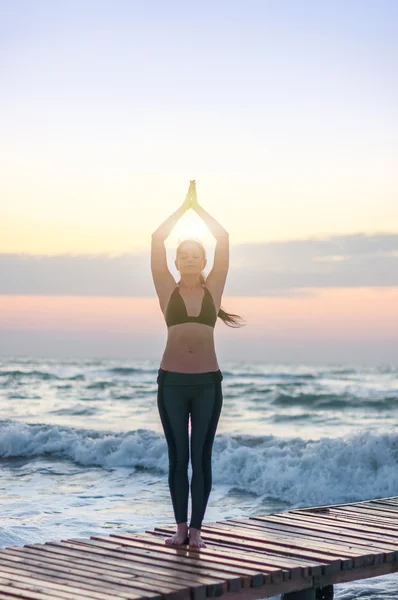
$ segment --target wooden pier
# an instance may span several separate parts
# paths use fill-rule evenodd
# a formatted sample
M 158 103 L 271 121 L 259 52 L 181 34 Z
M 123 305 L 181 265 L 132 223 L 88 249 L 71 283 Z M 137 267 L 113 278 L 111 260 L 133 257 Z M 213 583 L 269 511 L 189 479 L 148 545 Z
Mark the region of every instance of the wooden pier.
M 0 599 L 61 600 L 109 600 L 119 598 L 135 600 L 204 600 L 208 597 L 224 596 L 225 600 L 255 600 L 282 594 L 283 600 L 330 600 L 333 596 L 333 584 L 374 577 L 398 571 L 398 496 L 354 503 L 296 509 L 255 517 L 203 523 L 201 534 L 207 548 L 191 549 L 187 546 L 173 548 L 165 545 L 165 539 L 176 532 L 175 523 L 138 534 L 115 533 L 108 536 L 98 536 L 0 548 Z

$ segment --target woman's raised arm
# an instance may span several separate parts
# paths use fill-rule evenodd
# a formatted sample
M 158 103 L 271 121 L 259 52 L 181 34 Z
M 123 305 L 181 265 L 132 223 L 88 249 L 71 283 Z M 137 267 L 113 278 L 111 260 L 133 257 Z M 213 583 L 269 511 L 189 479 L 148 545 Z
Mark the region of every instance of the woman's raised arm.
M 214 237 L 218 240 L 224 238 L 230 234 L 213 218 L 198 202 L 197 198 L 196 185 L 195 181 L 191 181 L 192 187 L 192 201 L 191 206 L 194 211 L 202 218 L 210 230 Z
M 192 181 L 191 181 L 186 197 L 182 205 L 173 213 L 152 233 L 152 237 L 155 237 L 164 241 L 170 234 L 173 228 L 178 221 L 181 217 L 191 206 L 191 197 Z

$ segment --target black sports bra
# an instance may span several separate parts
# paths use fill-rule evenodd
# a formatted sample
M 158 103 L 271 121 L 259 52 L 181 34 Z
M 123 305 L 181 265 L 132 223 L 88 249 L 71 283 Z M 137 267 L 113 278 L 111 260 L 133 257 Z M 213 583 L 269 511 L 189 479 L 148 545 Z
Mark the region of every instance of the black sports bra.
M 214 327 L 217 320 L 216 310 L 213 299 L 209 291 L 204 284 L 203 286 L 205 293 L 202 301 L 201 312 L 197 317 L 192 316 L 188 316 L 184 300 L 179 292 L 179 285 L 178 283 L 171 295 L 166 311 L 165 317 L 168 328 L 170 326 L 187 322 L 195 322 L 205 324 Z

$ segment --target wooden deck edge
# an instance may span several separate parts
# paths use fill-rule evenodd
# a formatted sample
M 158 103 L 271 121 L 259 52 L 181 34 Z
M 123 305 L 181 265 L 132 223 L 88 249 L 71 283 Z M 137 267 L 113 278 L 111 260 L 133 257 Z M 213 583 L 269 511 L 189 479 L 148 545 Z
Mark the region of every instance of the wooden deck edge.
M 329 577 L 327 575 L 318 577 L 314 576 L 281 583 L 264 585 L 256 588 L 243 589 L 239 592 L 229 592 L 222 595 L 222 600 L 259 600 L 291 592 L 303 590 L 309 588 L 320 588 L 328 585 L 332 585 L 370 578 L 385 575 L 391 573 L 398 572 L 398 561 L 391 563 L 385 563 L 356 569 L 352 569 L 331 574 Z
M 394 497 L 389 497 L 373 498 L 366 500 L 356 502 L 352 502 L 340 504 L 326 505 L 315 506 L 307 507 L 308 506 L 302 507 L 298 507 L 289 509 L 285 511 L 281 511 L 278 513 L 270 513 L 274 515 L 279 514 L 285 514 L 295 510 L 306 511 L 306 510 L 310 511 L 319 509 L 334 508 L 348 506 L 355 506 L 364 504 L 368 504 L 372 502 L 386 500 L 393 500 L 398 501 L 398 496 L 392 496 Z M 257 515 L 260 516 L 268 516 L 266 515 Z

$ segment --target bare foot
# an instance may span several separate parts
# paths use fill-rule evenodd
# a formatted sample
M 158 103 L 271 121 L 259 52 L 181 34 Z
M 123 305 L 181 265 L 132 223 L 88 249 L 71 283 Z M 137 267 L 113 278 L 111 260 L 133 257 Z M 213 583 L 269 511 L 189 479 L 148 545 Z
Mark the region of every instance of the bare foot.
M 185 544 L 187 544 L 189 540 L 188 536 L 188 532 L 180 531 L 170 538 L 165 539 L 165 544 L 169 546 L 177 546 Z
M 189 546 L 195 548 L 207 548 L 206 544 L 202 541 L 200 534 L 200 530 L 192 528 L 190 528 L 189 533 Z

